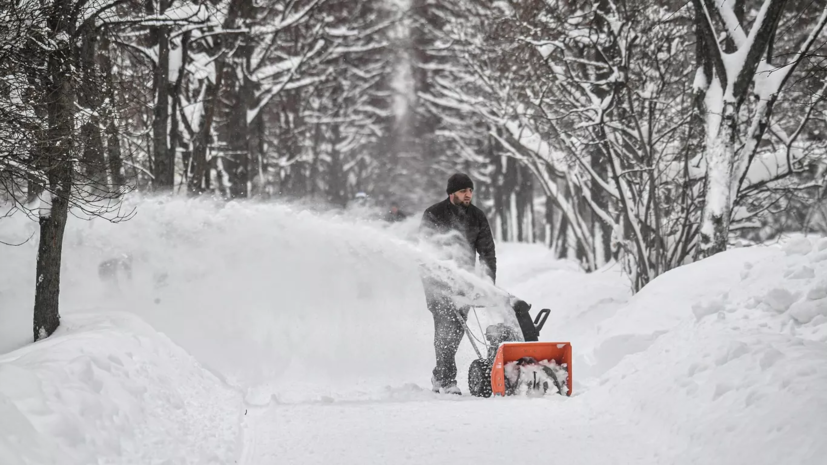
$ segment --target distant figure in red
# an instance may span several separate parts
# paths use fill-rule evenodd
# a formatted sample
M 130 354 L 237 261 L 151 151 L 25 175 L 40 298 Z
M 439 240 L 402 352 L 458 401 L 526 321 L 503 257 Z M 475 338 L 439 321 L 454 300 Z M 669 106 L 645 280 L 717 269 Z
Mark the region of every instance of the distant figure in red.
M 392 202 L 389 210 L 385 216 L 385 220 L 389 222 L 399 222 L 404 221 L 408 216 L 400 210 L 398 205 L 396 202 Z

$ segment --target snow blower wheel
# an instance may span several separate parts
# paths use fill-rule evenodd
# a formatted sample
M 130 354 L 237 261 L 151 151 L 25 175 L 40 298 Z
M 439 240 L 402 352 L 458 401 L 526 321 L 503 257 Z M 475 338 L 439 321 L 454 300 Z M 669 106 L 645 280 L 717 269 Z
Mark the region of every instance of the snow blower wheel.
M 476 397 L 489 397 L 492 395 L 491 376 L 491 365 L 487 360 L 481 359 L 476 359 L 471 363 L 468 374 L 469 390 L 472 395 Z

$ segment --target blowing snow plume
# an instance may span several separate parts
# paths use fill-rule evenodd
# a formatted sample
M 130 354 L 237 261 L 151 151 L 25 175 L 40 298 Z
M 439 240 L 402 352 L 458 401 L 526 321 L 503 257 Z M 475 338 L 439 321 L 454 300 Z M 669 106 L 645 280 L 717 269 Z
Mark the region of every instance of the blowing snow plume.
M 420 276 L 424 273 L 452 283 L 468 298 L 488 307 L 502 308 L 507 294 L 472 273 L 459 270 L 449 261 L 440 260 L 439 251 L 426 249 L 416 242 L 417 220 L 395 225 L 357 220 L 335 213 L 314 213 L 296 206 L 232 202 L 225 204 L 196 200 L 154 198 L 129 200 L 139 213 L 127 223 L 71 221 L 67 227 L 61 291 L 62 315 L 80 311 L 125 311 L 134 312 L 194 355 L 200 362 L 235 385 L 263 387 L 262 395 L 293 388 L 304 393 L 332 384 L 353 389 L 413 382 L 427 376 L 432 366 L 432 320 L 426 309 Z M 37 236 L 21 247 L 0 247 L 0 320 L 5 322 L 0 336 L 0 353 L 29 342 L 34 285 Z M 27 238 L 37 225 L 21 217 L 3 220 L 3 239 Z

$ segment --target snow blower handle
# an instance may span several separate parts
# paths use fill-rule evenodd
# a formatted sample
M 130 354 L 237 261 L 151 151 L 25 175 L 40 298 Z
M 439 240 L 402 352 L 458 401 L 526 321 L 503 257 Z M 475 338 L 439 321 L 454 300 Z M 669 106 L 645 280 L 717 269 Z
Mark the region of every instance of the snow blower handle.
M 468 338 L 474 349 L 479 359 L 483 358 L 482 354 L 478 347 L 474 341 L 475 338 L 471 332 L 467 324 L 466 318 L 463 317 L 458 309 L 454 309 L 455 315 L 458 321 L 463 325 L 465 333 L 466 333 Z
M 539 334 L 547 320 L 550 313 L 550 309 L 546 308 L 541 310 L 536 316 L 533 322 L 537 332 Z

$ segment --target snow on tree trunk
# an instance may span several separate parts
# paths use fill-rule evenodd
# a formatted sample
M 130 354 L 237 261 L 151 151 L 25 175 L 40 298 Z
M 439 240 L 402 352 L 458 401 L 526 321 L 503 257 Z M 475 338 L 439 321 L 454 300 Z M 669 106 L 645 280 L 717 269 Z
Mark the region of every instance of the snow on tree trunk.
M 705 204 L 700 231 L 700 256 L 705 257 L 713 255 L 726 249 L 736 181 L 735 175 L 736 155 L 737 116 L 734 103 L 728 102 L 723 105 L 723 114 L 719 116 L 712 114 L 707 117 L 711 120 L 720 119 L 717 130 L 713 127 L 714 123 L 708 124 L 708 133 L 707 148 L 705 153 L 707 161 L 707 176 L 705 194 Z

